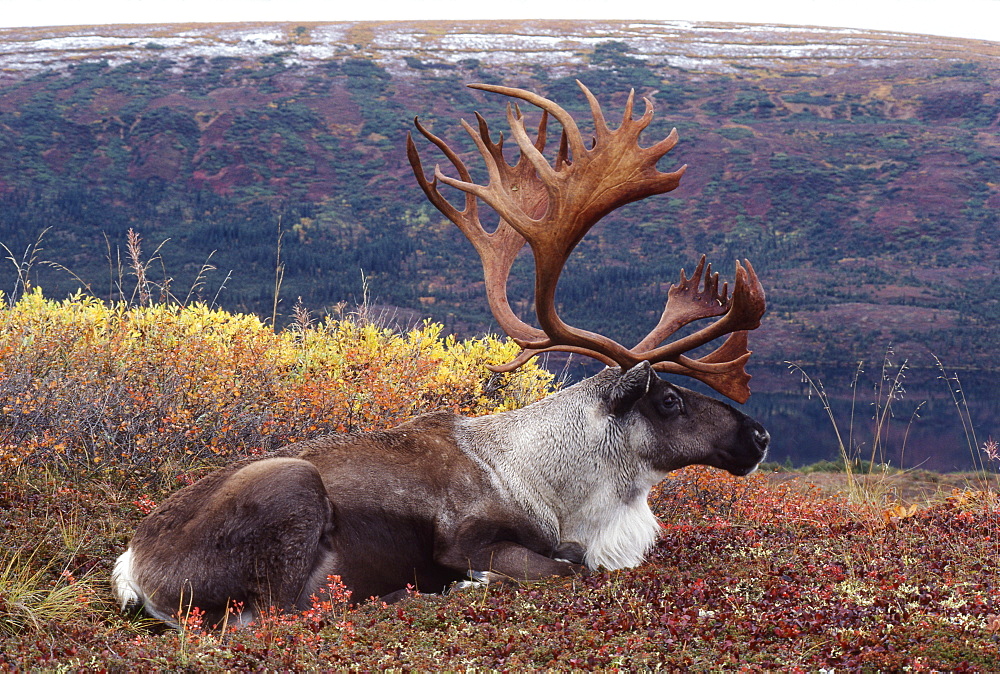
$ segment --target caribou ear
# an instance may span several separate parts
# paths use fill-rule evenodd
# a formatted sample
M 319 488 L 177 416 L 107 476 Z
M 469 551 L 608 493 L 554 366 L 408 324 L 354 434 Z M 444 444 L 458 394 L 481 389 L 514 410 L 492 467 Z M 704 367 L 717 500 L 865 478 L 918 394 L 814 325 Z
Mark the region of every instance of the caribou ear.
M 609 394 L 607 403 L 609 413 L 615 416 L 621 416 L 628 412 L 636 402 L 648 392 L 652 382 L 652 378 L 656 376 L 649 362 L 644 361 L 623 372 L 613 385 Z

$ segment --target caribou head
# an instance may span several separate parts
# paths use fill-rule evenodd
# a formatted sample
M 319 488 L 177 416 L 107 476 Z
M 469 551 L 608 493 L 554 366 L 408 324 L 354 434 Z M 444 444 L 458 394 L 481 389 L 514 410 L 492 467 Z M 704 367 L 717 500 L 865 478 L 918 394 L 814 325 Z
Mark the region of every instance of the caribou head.
M 244 605 L 243 621 L 270 607 L 303 608 L 329 575 L 338 575 L 359 601 L 375 595 L 389 601 L 405 594 L 407 584 L 434 593 L 466 578 L 529 580 L 599 568 L 621 568 L 640 564 L 660 531 L 646 500 L 650 489 L 670 471 L 693 463 L 714 466 L 741 476 L 752 472 L 765 455 L 769 439 L 762 426 L 729 405 L 662 380 L 656 371 L 693 377 L 740 403 L 749 395 L 747 332 L 757 327 L 765 307 L 763 290 L 750 262 L 737 263 L 732 291 L 703 260 L 669 290 L 661 320 L 631 349 L 607 337 L 569 325 L 558 315 L 555 294 L 561 271 L 574 247 L 599 219 L 621 205 L 674 189 L 685 169 L 663 174 L 655 165 L 677 142 L 676 131 L 647 149 L 637 144 L 654 111 L 648 99 L 643 116 L 633 120 L 633 97 L 630 93 L 621 126 L 610 130 L 595 97 L 581 84 L 591 108 L 596 136 L 588 148 L 572 116 L 554 102 L 524 90 L 488 85 L 470 86 L 540 107 L 544 113 L 533 141 L 517 104 L 507 106 L 507 119 L 521 157 L 511 165 L 480 116 L 477 129 L 463 122 L 487 167 L 489 183 L 476 185 L 460 155 L 417 121 L 417 130 L 448 158 L 458 177 L 448 177 L 438 168 L 427 178 L 412 137 L 406 147 L 417 181 L 430 201 L 465 233 L 482 258 L 488 302 L 499 324 L 523 349 L 515 359 L 494 369 L 508 372 L 540 353 L 556 350 L 588 355 L 609 365 L 603 372 L 521 409 L 474 419 L 434 412 L 384 432 L 323 437 L 285 447 L 268 457 L 224 467 L 170 497 L 144 520 L 114 568 L 114 588 L 123 607 L 134 603 L 168 624 L 195 605 L 212 621 L 224 620 L 233 601 Z M 534 256 L 537 328 L 518 317 L 508 304 L 506 286 L 516 254 L 527 243 Z M 545 159 L 546 127 L 550 115 L 563 126 L 555 161 Z M 480 200 L 500 214 L 499 227 L 489 232 L 479 220 Z M 465 193 L 461 210 L 440 193 L 441 182 Z M 700 319 L 712 319 L 708 325 L 671 341 L 678 329 Z M 723 345 L 697 358 L 689 352 L 724 336 Z

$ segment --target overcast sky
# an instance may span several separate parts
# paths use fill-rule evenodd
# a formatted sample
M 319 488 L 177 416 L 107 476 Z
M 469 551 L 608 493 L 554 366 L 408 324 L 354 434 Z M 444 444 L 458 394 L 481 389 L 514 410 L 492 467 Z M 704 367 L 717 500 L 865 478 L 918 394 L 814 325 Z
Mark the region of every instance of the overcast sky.
M 364 2 L 349 0 L 0 0 L 0 27 L 194 22 L 407 20 L 416 19 L 577 19 L 676 20 L 803 25 L 873 29 L 1000 41 L 1000 0 L 690 0 L 683 2 L 664 0 L 632 0 L 628 2 L 581 0 L 503 0 L 499 3 L 470 0 L 379 0 Z

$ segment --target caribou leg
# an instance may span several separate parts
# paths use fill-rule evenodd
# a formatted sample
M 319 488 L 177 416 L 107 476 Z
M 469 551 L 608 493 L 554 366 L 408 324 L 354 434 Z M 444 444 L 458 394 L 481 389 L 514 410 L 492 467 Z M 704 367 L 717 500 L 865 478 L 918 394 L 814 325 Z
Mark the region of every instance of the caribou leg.
M 176 508 L 166 508 L 150 516 L 135 536 L 132 566 L 134 581 L 148 612 L 157 617 L 184 615 L 194 606 L 205 612 L 206 624 L 220 623 L 234 602 L 243 609 L 243 622 L 270 606 L 286 609 L 307 608 L 311 596 L 326 580 L 324 571 L 333 565 L 330 542 L 334 528 L 334 510 L 315 465 L 297 458 L 272 458 L 252 462 L 208 486 L 211 491 L 200 498 L 182 499 Z M 197 508 L 185 507 L 193 502 Z

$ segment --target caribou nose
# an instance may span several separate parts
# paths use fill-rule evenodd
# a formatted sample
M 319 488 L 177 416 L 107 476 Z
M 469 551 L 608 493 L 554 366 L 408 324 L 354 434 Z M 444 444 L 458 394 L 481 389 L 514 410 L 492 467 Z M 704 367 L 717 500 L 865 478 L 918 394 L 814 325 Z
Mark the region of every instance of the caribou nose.
M 751 434 L 752 440 L 754 444 L 762 453 L 766 453 L 770 440 L 770 435 L 764 428 L 754 428 Z
M 766 429 L 757 421 L 747 416 L 745 421 L 743 438 L 747 445 L 747 450 L 755 453 L 757 462 L 764 461 L 770 441 L 770 436 Z

